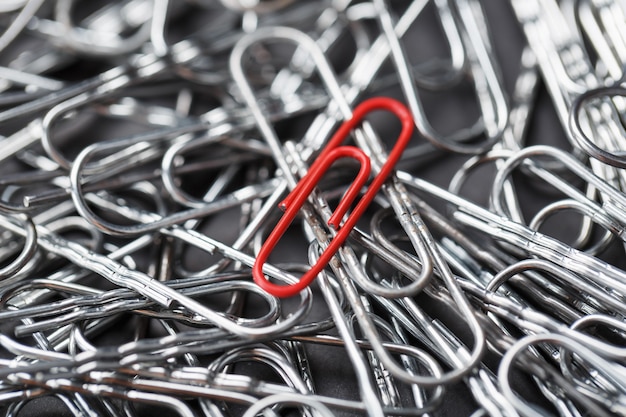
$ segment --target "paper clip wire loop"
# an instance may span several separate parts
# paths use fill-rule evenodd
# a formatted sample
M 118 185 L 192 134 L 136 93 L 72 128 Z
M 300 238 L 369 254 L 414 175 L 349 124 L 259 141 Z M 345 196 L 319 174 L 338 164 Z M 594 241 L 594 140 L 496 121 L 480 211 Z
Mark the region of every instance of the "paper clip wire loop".
M 343 123 L 312 165 L 309 171 L 286 198 L 281 202 L 280 207 L 286 209 L 285 213 L 262 246 L 258 254 L 252 271 L 255 282 L 266 291 L 278 297 L 288 297 L 296 294 L 308 286 L 324 268 L 345 241 L 352 230 L 390 174 L 412 136 L 414 125 L 410 111 L 401 103 L 391 98 L 377 97 L 365 101 L 355 108 L 352 117 Z M 362 163 L 359 173 L 329 220 L 327 224 L 338 232 L 315 264 L 303 275 L 298 283 L 284 286 L 273 284 L 267 280 L 263 274 L 263 266 L 273 250 L 322 176 L 332 163 L 340 157 L 352 157 Z M 387 110 L 395 114 L 401 122 L 402 128 L 396 143 L 382 167 L 343 225 L 340 222 L 369 176 L 370 168 L 370 161 L 363 151 L 357 148 L 348 146 L 339 146 L 350 132 L 361 122 L 368 113 L 378 109 Z
M 604 149 L 599 146 L 586 134 L 581 121 L 581 114 L 588 103 L 594 99 L 611 100 L 620 97 L 626 96 L 626 89 L 620 86 L 610 86 L 591 89 L 581 94 L 574 100 L 569 113 L 568 124 L 571 134 L 577 146 L 581 148 L 586 154 L 596 159 L 605 164 L 619 168 L 626 168 L 626 159 L 623 150 L 619 149 Z
M 256 283 L 267 292 L 278 297 L 288 297 L 296 294 L 308 286 L 327 264 L 338 249 L 338 244 L 334 244 L 336 238 L 322 255 L 317 263 L 308 271 L 302 277 L 297 283 L 287 286 L 277 285 L 266 280 L 262 272 L 263 265 L 268 257 L 290 225 L 322 176 L 328 169 L 333 162 L 340 158 L 350 157 L 359 161 L 361 165 L 359 172 L 355 180 L 350 186 L 346 194 L 333 214 L 341 219 L 368 179 L 371 169 L 371 164 L 369 159 L 362 150 L 354 147 L 343 146 L 334 149 L 323 159 L 317 159 L 322 162 L 316 165 L 289 195 L 279 206 L 285 209 L 285 213 L 270 234 L 257 256 L 253 269 L 253 276 Z M 338 236 L 341 236 L 339 244 L 346 240 L 341 232 Z M 333 226 L 329 220 L 329 225 Z

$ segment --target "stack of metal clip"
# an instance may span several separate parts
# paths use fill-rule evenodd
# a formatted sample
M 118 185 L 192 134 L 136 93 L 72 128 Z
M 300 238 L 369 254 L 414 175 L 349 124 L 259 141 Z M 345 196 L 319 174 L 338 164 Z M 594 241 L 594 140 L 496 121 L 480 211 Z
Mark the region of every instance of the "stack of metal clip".
M 0 6 L 0 409 L 6 416 L 278 416 L 596 416 L 626 415 L 626 170 L 626 0 L 411 0 L 291 0 L 3 0 Z

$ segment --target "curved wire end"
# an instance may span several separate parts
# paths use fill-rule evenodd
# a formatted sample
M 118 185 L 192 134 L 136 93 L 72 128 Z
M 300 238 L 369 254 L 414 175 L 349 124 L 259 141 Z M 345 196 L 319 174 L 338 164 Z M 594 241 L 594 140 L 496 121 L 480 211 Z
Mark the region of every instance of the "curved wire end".
M 365 101 L 355 108 L 352 117 L 343 123 L 317 158 L 307 173 L 290 193 L 279 205 L 285 212 L 262 246 L 256 258 L 252 272 L 255 283 L 267 292 L 278 297 L 289 297 L 295 295 L 308 286 L 328 264 L 350 233 L 394 168 L 412 135 L 414 124 L 410 111 L 399 101 L 385 97 L 376 97 Z M 328 226 L 337 232 L 317 261 L 300 279 L 297 283 L 288 285 L 279 285 L 269 282 L 263 273 L 263 265 L 314 189 L 333 162 L 341 158 L 353 158 L 361 164 L 359 172 L 327 222 Z M 395 145 L 379 172 L 343 224 L 341 222 L 368 179 L 371 171 L 371 160 L 360 148 L 352 146 L 339 146 L 352 130 L 359 125 L 366 115 L 375 110 L 387 110 L 395 114 L 402 124 L 402 129 Z

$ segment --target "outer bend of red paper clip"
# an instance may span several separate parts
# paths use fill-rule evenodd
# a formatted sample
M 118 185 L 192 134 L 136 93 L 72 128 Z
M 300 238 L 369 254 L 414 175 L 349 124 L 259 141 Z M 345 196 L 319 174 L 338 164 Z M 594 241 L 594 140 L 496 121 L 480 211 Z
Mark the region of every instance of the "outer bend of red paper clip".
M 289 297 L 297 294 L 309 285 L 326 266 L 345 241 L 352 230 L 390 174 L 412 136 L 414 124 L 410 111 L 399 101 L 384 97 L 376 97 L 363 102 L 354 109 L 352 118 L 342 124 L 316 159 L 305 176 L 279 205 L 285 212 L 262 246 L 257 256 L 252 270 L 254 281 L 267 292 L 278 297 Z M 333 162 L 342 157 L 349 157 L 361 162 L 361 167 L 354 182 L 350 186 L 329 220 L 328 225 L 338 231 L 327 248 L 323 251 L 318 260 L 296 283 L 288 285 L 277 285 L 267 280 L 263 273 L 263 265 L 285 232 L 312 191 Z M 402 128 L 397 140 L 388 157 L 366 191 L 344 223 L 340 223 L 346 213 L 367 181 L 370 173 L 370 158 L 361 150 L 351 146 L 340 146 L 347 136 L 364 118 L 369 113 L 376 110 L 386 110 L 395 114 L 401 122 Z

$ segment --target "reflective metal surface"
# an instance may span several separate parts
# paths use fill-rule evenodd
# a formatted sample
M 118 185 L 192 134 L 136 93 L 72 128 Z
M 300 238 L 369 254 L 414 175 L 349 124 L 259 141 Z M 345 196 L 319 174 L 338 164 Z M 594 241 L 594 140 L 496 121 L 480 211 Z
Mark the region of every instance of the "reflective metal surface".
M 626 3 L 620 0 L 417 0 L 411 1 L 169 0 L 5 0 L 0 8 L 0 409 L 7 416 L 307 416 L 626 416 L 626 258 L 625 135 Z

